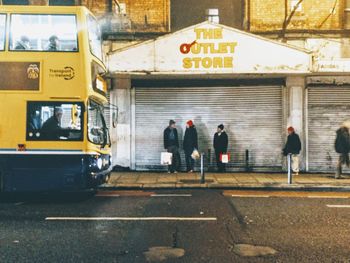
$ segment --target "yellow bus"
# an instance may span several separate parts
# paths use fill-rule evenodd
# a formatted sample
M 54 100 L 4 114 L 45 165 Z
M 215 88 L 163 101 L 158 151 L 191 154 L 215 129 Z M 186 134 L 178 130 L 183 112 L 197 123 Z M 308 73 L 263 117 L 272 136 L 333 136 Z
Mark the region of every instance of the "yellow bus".
M 46 191 L 76 191 L 94 188 L 108 178 L 111 170 L 110 140 L 105 118 L 106 97 L 107 87 L 104 77 L 107 69 L 103 63 L 101 37 L 97 21 L 87 8 L 81 7 L 25 6 L 0 6 L 0 192 Z

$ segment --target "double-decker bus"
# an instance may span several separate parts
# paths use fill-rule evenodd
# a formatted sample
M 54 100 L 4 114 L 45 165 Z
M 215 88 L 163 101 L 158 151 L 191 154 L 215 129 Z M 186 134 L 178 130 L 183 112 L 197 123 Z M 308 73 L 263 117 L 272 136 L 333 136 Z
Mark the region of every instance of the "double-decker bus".
M 94 188 L 108 178 L 111 170 L 110 139 L 104 115 L 104 110 L 107 103 L 106 93 L 107 87 L 104 77 L 106 70 L 102 58 L 102 47 L 100 33 L 97 21 L 87 8 L 81 7 L 25 6 L 0 6 L 0 192 L 47 191 L 78 191 Z

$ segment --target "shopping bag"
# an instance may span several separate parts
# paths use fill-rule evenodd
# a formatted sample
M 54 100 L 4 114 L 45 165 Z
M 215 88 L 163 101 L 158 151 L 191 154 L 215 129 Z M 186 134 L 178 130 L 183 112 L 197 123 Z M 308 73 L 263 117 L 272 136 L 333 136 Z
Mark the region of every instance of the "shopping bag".
M 174 154 L 167 152 L 162 152 L 161 155 L 161 165 L 171 165 L 172 163 L 172 155 Z
M 200 158 L 200 154 L 198 150 L 196 149 L 194 149 L 191 155 L 191 158 L 195 160 L 196 160 Z
M 230 153 L 221 153 L 220 156 L 220 161 L 223 163 L 228 163 L 230 160 Z

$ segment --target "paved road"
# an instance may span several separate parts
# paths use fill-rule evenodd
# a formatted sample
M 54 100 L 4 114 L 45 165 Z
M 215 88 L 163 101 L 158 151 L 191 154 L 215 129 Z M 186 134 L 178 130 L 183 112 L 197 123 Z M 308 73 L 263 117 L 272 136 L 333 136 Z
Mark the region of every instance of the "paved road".
M 287 193 L 201 190 L 148 192 L 136 191 L 100 192 L 95 197 L 81 198 L 74 196 L 67 196 L 60 198 L 46 196 L 3 198 L 0 202 L 0 262 L 162 262 L 231 262 L 350 262 L 350 193 Z M 244 257 L 243 253 L 256 253 L 261 257 Z M 239 244 L 263 246 L 268 248 L 245 247 Z

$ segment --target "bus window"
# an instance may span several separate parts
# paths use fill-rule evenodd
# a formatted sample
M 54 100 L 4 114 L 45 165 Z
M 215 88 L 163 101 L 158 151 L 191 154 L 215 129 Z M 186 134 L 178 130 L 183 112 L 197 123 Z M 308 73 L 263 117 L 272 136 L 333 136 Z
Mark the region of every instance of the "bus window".
M 102 45 L 101 34 L 99 26 L 95 18 L 90 15 L 87 18 L 88 31 L 89 41 L 91 53 L 101 60 L 102 62 Z
M 11 14 L 10 37 L 10 50 L 20 50 L 43 51 L 56 52 L 54 51 L 75 52 L 78 50 L 77 31 L 76 15 L 57 15 L 35 14 Z
M 103 106 L 100 105 L 91 101 L 90 100 L 90 105 L 88 109 L 88 135 L 89 141 L 93 142 L 92 143 L 105 146 L 106 145 L 110 145 L 110 141 L 108 132 L 105 121 L 103 115 Z
M 2 14 L 0 14 L 0 50 L 2 51 L 4 50 L 5 42 L 5 31 L 6 25 L 5 27 L 6 19 L 6 15 Z
M 83 140 L 83 113 L 82 111 L 83 107 L 82 103 L 63 103 L 41 102 L 28 102 L 27 111 L 27 140 L 45 140 L 49 141 L 70 140 Z

